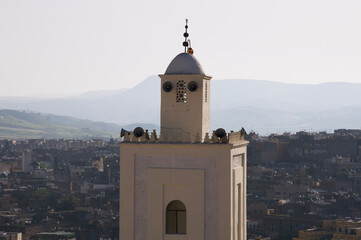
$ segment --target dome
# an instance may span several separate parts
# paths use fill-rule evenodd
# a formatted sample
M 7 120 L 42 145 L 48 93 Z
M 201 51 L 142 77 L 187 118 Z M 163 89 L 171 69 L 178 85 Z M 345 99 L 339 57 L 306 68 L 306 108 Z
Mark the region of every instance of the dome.
M 178 55 L 171 61 L 171 62 L 166 70 L 165 75 L 190 74 L 204 74 L 204 72 L 200 64 L 196 58 L 192 55 L 187 53 L 182 53 Z

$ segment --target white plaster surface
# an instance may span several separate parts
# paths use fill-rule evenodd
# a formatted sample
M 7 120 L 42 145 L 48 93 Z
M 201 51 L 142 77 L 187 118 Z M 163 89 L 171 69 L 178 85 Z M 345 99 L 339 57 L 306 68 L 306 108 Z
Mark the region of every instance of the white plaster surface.
M 205 221 L 204 226 L 207 231 L 205 231 L 205 239 L 210 240 L 215 240 L 218 236 L 218 191 L 217 193 L 218 185 L 217 178 L 216 159 L 207 157 L 202 158 L 198 156 L 196 162 L 194 157 L 184 156 L 156 156 L 136 155 L 134 164 L 135 178 L 135 202 L 134 206 L 135 212 L 135 224 L 136 228 L 134 234 L 136 240 L 142 240 L 146 239 L 147 219 L 146 220 L 147 183 L 147 174 L 146 172 L 148 168 L 186 169 L 203 169 L 205 173 L 205 185 L 204 194 L 205 198 L 204 207 L 205 205 L 204 217 Z

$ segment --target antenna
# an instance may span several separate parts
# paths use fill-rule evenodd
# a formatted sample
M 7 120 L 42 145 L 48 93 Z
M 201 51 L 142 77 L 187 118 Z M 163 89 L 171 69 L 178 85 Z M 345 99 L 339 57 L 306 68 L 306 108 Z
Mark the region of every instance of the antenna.
M 188 43 L 187 39 L 189 35 L 187 31 L 188 29 L 188 19 L 186 19 L 185 32 L 183 35 L 185 37 L 185 41 L 183 43 L 184 49 L 185 47 L 184 52 L 187 53 Z

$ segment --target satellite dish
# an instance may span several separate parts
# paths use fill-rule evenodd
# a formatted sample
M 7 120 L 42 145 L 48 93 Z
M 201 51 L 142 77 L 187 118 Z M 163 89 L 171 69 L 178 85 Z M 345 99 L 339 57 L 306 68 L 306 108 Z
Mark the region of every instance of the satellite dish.
M 193 92 L 197 90 L 198 88 L 198 83 L 194 81 L 191 81 L 188 85 L 188 90 L 191 92 Z
M 163 89 L 165 92 L 169 92 L 172 91 L 173 87 L 173 84 L 170 82 L 168 81 L 163 84 Z
M 215 132 L 216 137 L 219 138 L 224 138 L 222 137 L 226 136 L 226 131 L 222 128 L 218 128 Z
M 120 137 L 124 137 L 126 135 L 130 135 L 130 132 L 122 128 L 120 133 Z
M 144 135 L 144 129 L 140 127 L 136 127 L 133 132 L 134 136 L 138 138 Z

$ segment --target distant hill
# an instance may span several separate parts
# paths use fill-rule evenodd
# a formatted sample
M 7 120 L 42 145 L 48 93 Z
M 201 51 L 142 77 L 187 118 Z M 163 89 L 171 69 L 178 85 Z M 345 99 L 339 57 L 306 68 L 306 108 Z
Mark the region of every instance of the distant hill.
M 110 138 L 119 136 L 120 127 L 118 125 L 100 122 L 95 122 L 87 120 L 83 120 L 72 117 L 64 116 L 60 116 L 30 112 L 11 110 L 0 110 L 0 139 L 18 139 L 41 138 L 68 138 L 75 139 L 102 138 Z
M 355 83 L 294 84 L 289 84 L 258 80 L 233 79 L 231 80 L 211 80 L 211 129 L 222 127 L 228 130 L 237 130 L 242 127 L 264 134 L 275 132 L 307 130 L 305 131 L 332 131 L 337 128 L 361 128 L 361 84 Z M 160 105 L 160 79 L 156 76 L 151 76 L 133 88 L 110 91 L 91 92 L 74 97 L 51 99 L 4 97 L 0 97 L 0 108 L 34 111 L 59 115 L 65 115 L 95 121 L 113 123 L 123 126 L 136 123 L 139 125 L 152 124 L 159 127 Z

